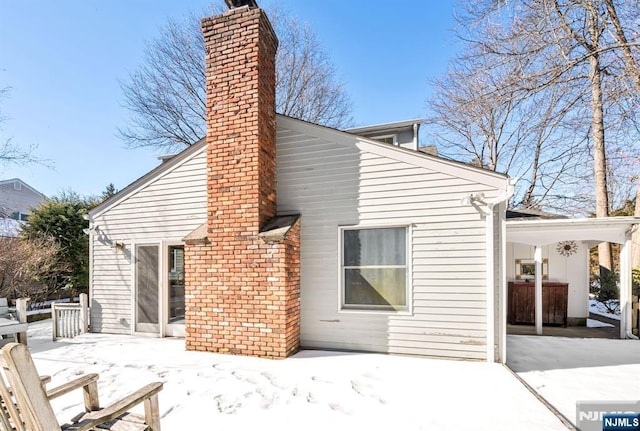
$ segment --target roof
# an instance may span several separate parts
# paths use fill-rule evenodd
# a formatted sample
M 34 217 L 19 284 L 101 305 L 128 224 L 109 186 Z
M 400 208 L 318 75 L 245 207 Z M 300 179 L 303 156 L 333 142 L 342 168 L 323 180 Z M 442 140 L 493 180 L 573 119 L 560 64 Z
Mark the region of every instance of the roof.
M 421 118 L 414 119 L 401 121 L 379 124 L 341 130 L 344 132 L 355 134 L 367 134 L 372 132 L 381 131 L 391 131 L 395 129 L 402 129 L 406 128 L 415 124 L 421 124 L 425 121 Z
M 627 239 L 627 235 L 640 223 L 640 217 L 605 217 L 603 218 L 575 218 L 553 219 L 539 219 L 533 218 L 526 220 L 510 220 L 506 221 L 507 242 L 541 246 L 567 240 L 586 241 L 596 243 L 602 242 L 623 243 Z
M 207 221 L 199 226 L 182 239 L 185 243 L 190 244 L 204 244 L 208 243 L 208 228 Z
M 260 238 L 267 242 L 275 242 L 283 240 L 291 229 L 299 219 L 301 215 L 286 215 L 282 216 L 277 216 L 270 220 L 264 227 L 259 234 Z
M 506 214 L 506 218 L 509 220 L 526 220 L 534 218 L 537 219 L 565 219 L 569 218 L 563 215 L 546 212 L 540 210 L 525 208 L 521 209 L 507 209 Z
M 13 183 L 18 182 L 20 183 L 22 187 L 24 187 L 28 189 L 34 193 L 41 196 L 42 198 L 47 199 L 46 195 L 45 195 L 34 188 L 22 180 L 18 178 L 11 178 L 13 179 L 1 180 L 0 181 L 0 185 L 10 184 Z

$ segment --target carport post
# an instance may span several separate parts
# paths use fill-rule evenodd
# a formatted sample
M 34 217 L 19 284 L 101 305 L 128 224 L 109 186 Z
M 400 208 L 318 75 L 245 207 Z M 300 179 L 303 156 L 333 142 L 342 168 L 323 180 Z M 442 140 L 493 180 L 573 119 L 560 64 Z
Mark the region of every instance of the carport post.
M 542 247 L 537 245 L 536 245 L 534 250 L 535 272 L 535 319 L 536 335 L 542 335 Z

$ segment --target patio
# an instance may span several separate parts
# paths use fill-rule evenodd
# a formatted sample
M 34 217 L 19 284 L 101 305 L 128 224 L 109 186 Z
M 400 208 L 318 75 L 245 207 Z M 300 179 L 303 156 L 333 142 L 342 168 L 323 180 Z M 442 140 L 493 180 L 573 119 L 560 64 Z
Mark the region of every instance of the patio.
M 281 430 L 317 429 L 382 430 L 394 429 L 413 430 L 431 429 L 454 430 L 480 429 L 491 430 L 561 430 L 567 428 L 502 365 L 477 362 L 449 361 L 406 356 L 318 351 L 303 351 L 286 360 L 273 360 L 185 351 L 183 340 L 95 334 L 86 334 L 73 339 L 51 342 L 51 320 L 29 324 L 29 345 L 40 374 L 51 374 L 53 386 L 86 372 L 100 373 L 99 390 L 103 405 L 151 381 L 163 381 L 166 388 L 159 394 L 163 431 L 191 429 L 206 430 L 244 430 L 248 429 Z M 80 410 L 81 394 L 70 394 L 53 404 L 60 420 L 69 419 Z
M 590 328 L 583 326 L 574 326 L 570 327 L 545 327 L 542 336 L 562 337 L 573 338 L 594 338 L 619 339 L 619 331 L 618 327 L 600 327 Z M 508 325 L 507 330 L 507 335 L 537 335 L 535 326 L 513 325 Z
M 523 379 L 538 393 L 570 421 L 575 424 L 576 416 L 576 401 L 629 400 L 637 401 L 640 388 L 640 341 L 636 340 L 552 337 L 509 335 L 507 339 L 508 351 L 507 365 Z

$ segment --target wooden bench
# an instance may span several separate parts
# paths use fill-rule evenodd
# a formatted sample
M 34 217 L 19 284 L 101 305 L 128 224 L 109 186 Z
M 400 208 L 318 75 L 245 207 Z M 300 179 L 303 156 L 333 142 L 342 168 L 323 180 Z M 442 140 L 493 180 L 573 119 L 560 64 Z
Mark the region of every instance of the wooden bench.
M 158 394 L 163 386 L 160 382 L 150 384 L 103 409 L 100 408 L 97 386 L 98 374 L 85 375 L 50 390 L 46 390 L 43 383 L 43 378 L 39 377 L 28 349 L 24 344 L 12 343 L 2 348 L 0 359 L 0 398 L 2 402 L 0 409 L 0 429 L 15 431 L 52 431 L 56 430 L 83 431 L 97 430 L 160 431 L 160 424 L 158 402 Z M 60 426 L 49 401 L 78 389 L 82 389 L 85 411 L 72 419 L 70 423 Z M 129 408 L 144 403 L 144 416 L 128 413 Z
M 7 318 L 7 319 L 11 318 L 10 312 L 9 311 L 8 302 L 7 298 L 0 298 L 0 318 Z

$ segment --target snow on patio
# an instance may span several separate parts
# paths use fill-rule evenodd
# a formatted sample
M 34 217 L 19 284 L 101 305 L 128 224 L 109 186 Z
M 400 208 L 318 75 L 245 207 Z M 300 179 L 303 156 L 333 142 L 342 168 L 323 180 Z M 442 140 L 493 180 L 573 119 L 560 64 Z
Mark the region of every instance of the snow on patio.
M 576 418 L 576 401 L 612 401 L 629 400 L 636 401 L 640 399 L 640 341 L 636 340 L 568 338 L 560 337 L 509 335 L 507 346 L 507 363 L 512 369 L 568 419 L 575 424 Z
M 185 351 L 183 340 L 96 334 L 87 334 L 74 339 L 51 342 L 51 320 L 29 324 L 29 345 L 39 373 L 52 375 L 51 388 L 83 373 L 100 373 L 99 388 L 102 406 L 151 381 L 162 381 L 165 385 L 159 397 L 163 431 L 202 430 L 324 430 L 328 429 L 375 430 L 403 429 L 408 430 L 436 429 L 441 430 L 559 430 L 567 428 L 501 365 L 475 362 L 461 362 L 402 356 L 322 351 L 303 351 L 286 360 L 273 360 Z M 60 420 L 68 420 L 82 409 L 80 393 L 73 393 L 55 401 L 54 408 Z

